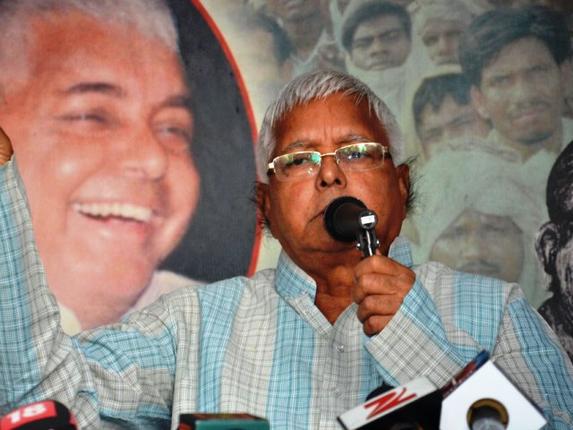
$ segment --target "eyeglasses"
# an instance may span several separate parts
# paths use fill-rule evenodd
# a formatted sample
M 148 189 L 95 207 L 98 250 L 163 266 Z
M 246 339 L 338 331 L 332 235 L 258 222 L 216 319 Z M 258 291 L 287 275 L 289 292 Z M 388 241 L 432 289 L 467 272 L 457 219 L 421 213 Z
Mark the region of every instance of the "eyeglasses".
M 317 151 L 300 151 L 281 155 L 274 158 L 268 165 L 267 175 L 276 174 L 277 179 L 281 181 L 289 181 L 299 179 L 316 175 L 319 171 L 321 166 L 322 158 L 328 156 L 333 156 L 338 166 L 344 171 L 365 171 L 377 168 L 382 166 L 386 158 L 390 158 L 389 147 L 376 142 L 361 142 L 344 146 L 339 148 L 333 152 L 323 154 Z

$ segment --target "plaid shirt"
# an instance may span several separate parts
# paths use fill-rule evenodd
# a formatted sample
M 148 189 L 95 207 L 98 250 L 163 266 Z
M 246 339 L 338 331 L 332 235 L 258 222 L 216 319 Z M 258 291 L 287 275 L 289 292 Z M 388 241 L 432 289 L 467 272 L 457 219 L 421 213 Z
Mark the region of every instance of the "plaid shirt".
M 121 428 L 176 428 L 179 413 L 198 411 L 244 411 L 268 418 L 273 429 L 337 429 L 336 416 L 364 401 L 366 395 L 383 382 L 398 386 L 424 374 L 440 387 L 480 351 L 486 348 L 511 379 L 542 407 L 553 429 L 573 429 L 573 367 L 545 323 L 527 303 L 519 287 L 492 279 L 455 272 L 434 262 L 415 268 L 417 280 L 397 313 L 381 334 L 368 338 L 356 316 L 356 305 L 350 305 L 332 326 L 314 304 L 315 282 L 282 253 L 277 269 L 259 272 L 251 279 L 239 277 L 206 286 L 191 286 L 171 293 L 141 312 L 134 313 L 118 324 L 69 338 L 60 329 L 57 305 L 48 288 L 35 245 L 27 203 L 14 162 L 0 169 L 0 412 L 5 413 L 20 404 L 48 398 L 57 399 L 70 407 L 84 429 Z M 408 266 L 412 265 L 407 244 L 398 239 L 392 247 L 391 257 Z

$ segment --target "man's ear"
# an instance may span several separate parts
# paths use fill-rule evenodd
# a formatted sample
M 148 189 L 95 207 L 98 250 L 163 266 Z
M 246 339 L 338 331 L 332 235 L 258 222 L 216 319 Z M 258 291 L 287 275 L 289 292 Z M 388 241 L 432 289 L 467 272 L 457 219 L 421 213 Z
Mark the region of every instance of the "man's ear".
M 476 85 L 472 85 L 470 90 L 470 94 L 471 100 L 473 106 L 481 117 L 485 120 L 490 120 L 490 116 L 488 111 L 485 105 L 485 99 L 483 94 L 480 89 Z
M 257 221 L 262 227 L 266 227 L 270 229 L 270 224 L 268 215 L 270 211 L 270 200 L 268 194 L 269 185 L 261 182 L 256 181 L 256 190 L 257 212 Z
M 404 211 L 404 218 L 407 212 L 411 189 L 410 173 L 410 169 L 408 164 L 404 163 L 396 167 L 397 172 L 398 176 L 398 185 L 401 198 L 403 203 Z
M 542 262 L 545 272 L 550 275 L 555 274 L 555 260 L 560 238 L 557 226 L 552 222 L 546 222 L 539 230 L 536 237 L 535 247 L 538 258 Z

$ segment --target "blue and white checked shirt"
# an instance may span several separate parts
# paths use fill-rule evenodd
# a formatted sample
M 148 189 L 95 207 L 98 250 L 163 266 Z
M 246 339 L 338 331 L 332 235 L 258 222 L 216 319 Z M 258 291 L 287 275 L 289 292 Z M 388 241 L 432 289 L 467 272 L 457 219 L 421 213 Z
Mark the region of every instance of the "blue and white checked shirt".
M 553 429 L 573 429 L 573 367 L 559 347 L 553 334 L 515 286 L 496 280 L 455 272 L 433 262 L 416 268 L 417 281 L 387 328 L 372 338 L 365 337 L 353 304 L 331 326 L 314 304 L 315 282 L 283 254 L 276 269 L 259 272 L 251 279 L 239 277 L 206 286 L 184 288 L 161 298 L 157 303 L 115 325 L 69 338 L 60 329 L 57 305 L 46 284 L 45 276 L 35 247 L 27 202 L 13 161 L 0 170 L 0 409 L 2 414 L 19 405 L 41 399 L 58 399 L 72 409 L 83 429 L 125 428 L 130 429 L 175 428 L 180 413 L 199 411 L 243 411 L 268 418 L 273 429 L 337 429 L 336 416 L 364 401 L 366 395 L 383 382 L 398 386 L 424 374 L 440 387 L 484 348 L 490 351 L 499 366 L 542 407 Z M 390 256 L 403 264 L 412 265 L 407 245 L 399 240 L 393 246 Z

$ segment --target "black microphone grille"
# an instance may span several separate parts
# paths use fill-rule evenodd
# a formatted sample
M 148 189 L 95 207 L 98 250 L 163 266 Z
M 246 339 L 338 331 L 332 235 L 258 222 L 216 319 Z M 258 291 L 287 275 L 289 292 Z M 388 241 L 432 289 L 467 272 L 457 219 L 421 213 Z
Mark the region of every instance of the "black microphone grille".
M 324 221 L 327 232 L 336 240 L 344 242 L 354 242 L 357 238 L 357 234 L 360 230 L 361 226 L 359 222 L 359 217 L 360 213 L 367 209 L 366 205 L 358 199 L 350 196 L 344 196 L 334 199 L 327 207 L 324 214 Z

